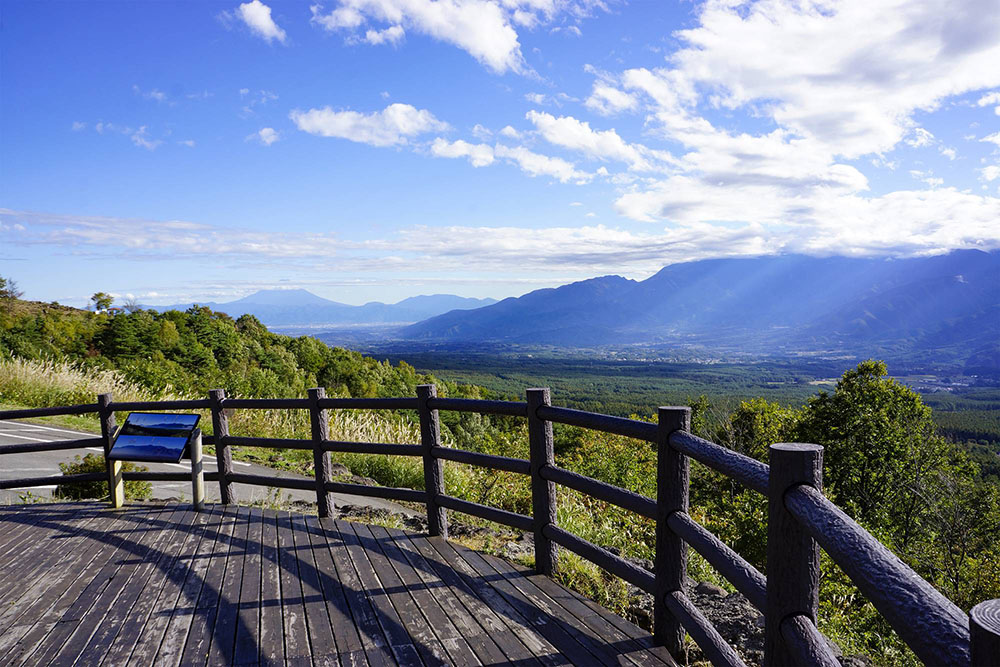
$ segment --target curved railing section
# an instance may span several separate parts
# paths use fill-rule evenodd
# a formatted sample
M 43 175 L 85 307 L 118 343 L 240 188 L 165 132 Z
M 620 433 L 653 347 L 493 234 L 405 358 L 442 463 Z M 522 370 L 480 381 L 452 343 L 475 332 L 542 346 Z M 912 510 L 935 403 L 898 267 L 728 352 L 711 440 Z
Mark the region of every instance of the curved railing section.
M 205 474 L 205 480 L 219 482 L 222 503 L 233 502 L 232 483 L 316 491 L 319 516 L 329 516 L 333 510 L 332 492 L 426 504 L 430 534 L 448 537 L 447 509 L 502 524 L 534 534 L 536 571 L 550 575 L 558 562 L 557 546 L 571 551 L 654 596 L 654 637 L 677 656 L 687 632 L 715 665 L 743 665 L 741 658 L 683 592 L 688 550 L 694 549 L 765 615 L 765 664 L 840 665 L 816 627 L 820 547 L 837 563 L 922 661 L 936 665 L 982 666 L 1000 663 L 1000 600 L 983 601 L 968 616 L 826 498 L 822 492 L 822 448 L 811 444 L 772 445 L 770 466 L 691 434 L 689 407 L 660 407 L 657 424 L 553 406 L 547 389 L 528 389 L 526 402 L 438 398 L 434 385 L 421 385 L 416 398 L 327 398 L 323 389 L 312 389 L 305 399 L 228 399 L 222 390 L 211 390 L 207 399 L 152 402 L 115 402 L 105 393 L 94 404 L 0 411 L 0 420 L 97 413 L 102 426 L 102 437 L 0 446 L 0 455 L 102 446 L 107 454 L 115 428 L 115 411 L 210 409 L 214 434 L 203 439 L 215 447 L 219 472 Z M 688 459 L 695 460 L 764 495 L 768 503 L 768 578 L 688 514 Z M 560 423 L 647 441 L 657 447 L 657 499 L 648 497 L 554 465 L 552 423 Z M 565 487 L 656 521 L 656 554 L 651 572 L 556 525 L 556 487 Z M 528 420 L 530 458 L 526 460 L 446 447 L 440 441 L 439 410 L 519 417 Z M 528 476 L 531 480 L 533 513 L 529 516 L 457 498 L 445 492 L 443 470 L 445 460 Z M 335 441 L 328 437 L 327 409 L 414 410 L 420 417 L 421 443 L 367 443 Z M 333 483 L 329 452 L 421 457 L 424 465 L 425 490 Z M 234 445 L 314 451 L 315 480 L 235 473 L 230 456 Z M 244 437 L 229 434 L 228 413 L 237 409 L 300 409 L 310 411 L 311 439 Z M 107 473 L 51 476 L 0 481 L 0 489 L 115 480 L 109 461 Z M 186 480 L 186 472 L 124 472 L 124 480 Z

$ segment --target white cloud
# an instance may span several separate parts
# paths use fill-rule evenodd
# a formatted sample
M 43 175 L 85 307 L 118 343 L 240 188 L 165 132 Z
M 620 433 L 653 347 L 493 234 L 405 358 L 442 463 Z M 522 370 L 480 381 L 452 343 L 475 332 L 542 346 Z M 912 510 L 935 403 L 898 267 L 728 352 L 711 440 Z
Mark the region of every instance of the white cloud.
M 523 134 L 511 126 L 508 125 L 500 130 L 500 134 L 505 137 L 516 140 L 522 138 Z
M 486 144 L 473 144 L 460 140 L 451 142 L 439 137 L 431 145 L 431 152 L 435 157 L 456 158 L 467 157 L 473 167 L 488 166 L 494 162 L 494 152 L 492 147 Z
M 619 173 L 608 176 L 623 187 L 615 205 L 620 214 L 644 221 L 668 220 L 683 226 L 702 224 L 762 224 L 762 235 L 775 239 L 794 226 L 797 238 L 781 242 L 799 248 L 837 252 L 837 241 L 864 253 L 892 247 L 902 252 L 932 252 L 932 248 L 971 247 L 973 233 L 993 244 L 997 235 L 984 229 L 985 212 L 994 216 L 999 201 L 944 188 L 941 179 L 928 173 L 920 179 L 933 189 L 871 195 L 867 178 L 851 160 L 868 156 L 864 163 L 894 169 L 900 161 L 886 156 L 899 146 L 932 147 L 947 159 L 957 159 L 957 152 L 916 124 L 917 113 L 935 113 L 950 98 L 1000 85 L 1000 32 L 1000 22 L 984 21 L 973 0 L 957 4 L 943 0 L 923 2 L 848 0 L 832 4 L 777 0 L 749 3 L 709 0 L 699 7 L 696 27 L 673 34 L 682 44 L 661 69 L 628 69 L 617 74 L 584 68 L 596 77 L 588 107 L 601 114 L 633 109 L 645 115 L 647 133 L 680 148 L 650 157 L 637 145 L 607 137 L 602 151 L 591 147 L 592 153 L 626 155 L 621 146 L 633 146 L 646 160 L 667 166 L 665 179 L 628 182 Z M 709 109 L 729 127 L 766 127 L 757 133 L 719 128 L 706 117 Z M 1000 92 L 980 97 L 981 107 L 1000 103 Z M 966 211 L 975 222 L 965 223 L 953 211 Z M 949 231 L 933 218 L 953 221 Z M 862 238 L 866 229 L 874 237 L 869 244 Z M 578 137 L 576 150 L 587 145 Z
M 257 132 L 248 136 L 247 140 L 253 140 L 258 142 L 265 146 L 270 146 L 280 139 L 280 133 L 270 127 L 264 127 Z
M 558 26 L 550 30 L 550 33 L 555 34 L 560 32 L 578 37 L 582 37 L 582 32 L 578 26 L 574 25 L 564 27 Z
M 149 138 L 146 126 L 142 126 L 130 135 L 130 137 L 134 145 L 153 151 L 164 142 L 161 140 Z
M 990 165 L 980 170 L 983 181 L 991 182 L 999 178 L 1000 178 L 1000 165 Z
M 533 177 L 543 175 L 552 177 L 564 183 L 571 182 L 582 184 L 589 182 L 593 178 L 592 174 L 577 170 L 574 164 L 563 159 L 535 153 L 522 146 L 512 147 L 496 144 L 494 151 L 496 157 L 504 158 L 518 165 L 524 172 Z
M 539 93 L 526 93 L 524 96 L 525 100 L 532 103 L 536 105 L 543 106 L 549 103 L 549 99 L 546 95 Z
M 925 129 L 917 127 L 913 131 L 912 136 L 906 138 L 905 143 L 912 147 L 923 147 L 931 145 L 935 142 L 934 135 Z
M 574 201 L 569 204 L 569 206 L 574 207 L 579 207 L 583 206 L 583 203 L 578 201 Z
M 697 27 L 674 34 L 687 45 L 670 58 L 672 69 L 687 86 L 697 85 L 713 89 L 718 105 L 733 109 L 754 105 L 786 129 L 824 144 L 832 154 L 849 158 L 892 150 L 912 125 L 915 110 L 934 111 L 944 98 L 1000 85 L 1000 23 L 983 19 L 983 8 L 974 1 L 931 0 L 927 2 L 848 0 L 834 4 L 799 2 L 795 0 L 766 0 L 750 5 L 738 5 L 722 0 L 710 0 L 702 6 Z
M 257 113 L 257 107 L 262 106 L 280 98 L 277 94 L 268 90 L 260 90 L 255 93 L 251 93 L 250 89 L 244 88 L 240 90 L 240 97 L 246 102 L 241 109 L 240 117 L 247 118 Z
M 87 123 L 78 121 L 74 121 L 72 124 L 72 131 L 81 131 L 87 127 Z
M 336 111 L 328 107 L 306 111 L 293 110 L 289 115 L 300 130 L 320 136 L 341 138 L 377 146 L 388 146 L 404 144 L 411 138 L 423 133 L 448 130 L 449 125 L 435 118 L 430 111 L 417 109 L 409 104 L 394 103 L 383 110 L 366 114 L 350 110 Z
M 271 8 L 258 0 L 251 0 L 251 2 L 240 4 L 235 12 L 239 19 L 255 34 L 264 39 L 269 43 L 275 40 L 284 43 L 286 39 L 286 32 L 276 24 L 271 15 Z
M 145 99 L 154 100 L 161 103 L 165 102 L 168 100 L 166 93 L 154 88 L 148 91 L 144 91 L 137 85 L 133 85 L 132 89 L 135 94 L 140 96 Z
M 812 254 L 883 255 L 928 255 L 956 248 L 1000 249 L 1000 230 L 995 223 L 1000 211 L 999 200 L 943 188 L 929 190 L 900 192 L 870 200 L 857 199 L 835 211 L 840 218 L 825 225 L 789 224 L 775 227 L 760 223 L 717 225 L 699 221 L 642 232 L 602 226 L 532 228 L 524 227 L 421 226 L 405 228 L 389 236 L 361 241 L 342 241 L 332 235 L 298 230 L 264 232 L 181 221 L 157 221 L 48 214 L 0 209 L 0 242 L 7 247 L 36 245 L 70 247 L 78 256 L 121 256 L 121 248 L 128 249 L 127 257 L 137 261 L 175 261 L 195 257 L 220 257 L 233 264 L 264 268 L 321 269 L 325 274 L 340 273 L 356 278 L 363 273 L 405 272 L 412 277 L 415 273 L 472 272 L 517 276 L 540 273 L 590 275 L 609 273 L 650 274 L 666 264 L 715 257 L 797 252 Z
M 588 108 L 602 115 L 612 115 L 626 111 L 635 110 L 638 106 L 638 100 L 635 96 L 601 81 L 594 82 L 593 91 L 585 103 Z
M 180 145 L 184 145 L 184 146 L 192 148 L 196 146 L 196 144 L 195 140 L 189 140 L 191 139 L 187 140 L 183 140 L 176 142 Z
M 486 0 L 341 0 L 339 6 L 324 15 L 322 5 L 311 6 L 313 22 L 328 30 L 355 30 L 371 20 L 419 33 L 461 48 L 495 73 L 521 72 L 526 70 L 517 33 L 511 25 L 507 14 L 497 3 Z
M 993 143 L 1000 149 L 1000 132 L 997 132 L 979 139 L 980 142 L 984 142 Z
M 367 30 L 365 36 L 364 41 L 373 45 L 378 45 L 386 43 L 394 45 L 398 44 L 405 37 L 405 31 L 400 25 L 395 25 L 383 30 Z
M 525 116 L 538 130 L 547 141 L 555 145 L 582 152 L 590 157 L 603 160 L 610 159 L 627 163 L 631 169 L 648 170 L 653 167 L 642 155 L 643 149 L 626 143 L 613 129 L 602 131 L 593 130 L 587 122 L 578 120 L 572 117 L 555 117 L 547 113 L 531 110 Z
M 1000 115 L 1000 91 L 987 94 L 983 96 L 977 101 L 977 105 L 981 107 L 997 105 L 993 108 L 997 115 Z
M 482 140 L 488 140 L 492 138 L 493 132 L 489 129 L 482 125 L 477 123 L 474 126 L 471 131 L 471 134 L 476 138 Z

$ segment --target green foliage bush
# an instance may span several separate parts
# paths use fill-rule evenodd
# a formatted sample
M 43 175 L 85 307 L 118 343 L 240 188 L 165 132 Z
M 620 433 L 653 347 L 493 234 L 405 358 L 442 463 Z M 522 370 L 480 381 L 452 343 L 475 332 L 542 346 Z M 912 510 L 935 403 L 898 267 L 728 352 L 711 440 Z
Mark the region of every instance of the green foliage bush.
M 73 500 L 100 498 L 107 498 L 109 494 L 107 481 L 96 481 L 94 482 L 79 482 L 60 484 L 55 490 L 54 495 L 61 498 Z M 83 457 L 75 456 L 74 461 L 58 464 L 63 475 L 68 475 L 106 472 L 105 460 L 103 456 L 89 453 Z M 150 482 L 133 480 L 123 482 L 125 499 L 138 500 L 146 500 L 152 496 L 152 488 Z M 144 472 L 149 469 L 127 461 L 122 463 L 122 472 Z

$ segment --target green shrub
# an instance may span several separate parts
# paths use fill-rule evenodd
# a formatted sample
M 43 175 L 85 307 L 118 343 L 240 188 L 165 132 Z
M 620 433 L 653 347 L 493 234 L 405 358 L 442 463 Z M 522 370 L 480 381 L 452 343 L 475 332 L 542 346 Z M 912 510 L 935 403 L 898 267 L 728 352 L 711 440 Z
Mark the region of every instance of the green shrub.
M 74 500 L 109 497 L 107 481 L 102 481 L 62 484 L 58 485 L 54 493 L 57 497 Z M 104 455 L 96 455 L 91 453 L 81 458 L 78 454 L 73 462 L 59 463 L 63 475 L 68 475 L 90 473 L 104 473 L 106 469 Z M 124 481 L 124 493 L 126 499 L 141 500 L 149 499 L 152 495 L 152 488 L 150 483 L 145 481 Z M 149 469 L 127 461 L 122 463 L 122 472 L 144 472 Z

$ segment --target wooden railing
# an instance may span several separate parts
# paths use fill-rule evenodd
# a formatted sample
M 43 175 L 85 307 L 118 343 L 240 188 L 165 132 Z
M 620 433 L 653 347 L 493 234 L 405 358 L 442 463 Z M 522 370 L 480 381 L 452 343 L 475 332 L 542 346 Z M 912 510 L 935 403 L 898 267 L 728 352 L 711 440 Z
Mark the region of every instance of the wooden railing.
M 205 474 L 205 480 L 219 482 L 221 502 L 233 503 L 232 483 L 316 491 L 319 516 L 329 516 L 334 511 L 332 492 L 425 503 L 430 534 L 448 537 L 448 509 L 534 533 L 535 570 L 549 576 L 558 566 L 557 546 L 566 548 L 654 596 L 654 637 L 679 656 L 686 631 L 715 665 L 743 665 L 741 658 L 683 592 L 689 548 L 696 550 L 765 616 L 765 665 L 840 665 L 817 627 L 820 547 L 839 565 L 920 659 L 929 665 L 1000 665 L 1000 599 L 981 602 L 968 616 L 827 499 L 822 492 L 822 446 L 796 443 L 771 446 L 770 466 L 690 434 L 690 408 L 660 407 L 656 424 L 552 406 L 548 389 L 528 389 L 526 402 L 437 398 L 434 385 L 421 385 L 415 398 L 359 399 L 326 398 L 323 389 L 311 389 L 306 399 L 234 399 L 215 389 L 203 400 L 116 403 L 105 393 L 94 404 L 0 412 L 0 420 L 98 412 L 102 437 L 55 442 L 0 446 L 0 454 L 61 450 L 99 445 L 109 452 L 117 411 L 210 409 L 214 433 L 203 440 L 215 446 L 219 472 Z M 767 578 L 688 514 L 689 459 L 695 460 L 766 496 L 768 504 Z M 556 466 L 554 461 L 552 424 L 558 422 L 647 441 L 657 446 L 657 498 L 650 498 Z M 556 525 L 556 486 L 564 486 L 656 521 L 655 559 L 652 573 Z M 442 446 L 438 413 L 441 409 L 527 418 L 530 456 L 528 461 Z M 442 462 L 452 461 L 530 476 L 533 514 L 528 516 L 457 498 L 446 493 Z M 414 410 L 419 415 L 421 442 L 408 444 L 344 442 L 329 440 L 327 413 L 329 409 Z M 345 484 L 331 481 L 330 451 L 422 457 L 426 490 Z M 229 435 L 228 409 L 309 409 L 312 439 L 251 438 Z M 315 480 L 234 473 L 231 455 L 233 445 L 309 450 L 314 454 Z M 188 472 L 119 472 L 107 458 L 107 473 L 54 476 L 0 481 L 0 489 L 107 480 L 112 487 L 118 474 L 125 480 L 187 480 Z

